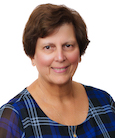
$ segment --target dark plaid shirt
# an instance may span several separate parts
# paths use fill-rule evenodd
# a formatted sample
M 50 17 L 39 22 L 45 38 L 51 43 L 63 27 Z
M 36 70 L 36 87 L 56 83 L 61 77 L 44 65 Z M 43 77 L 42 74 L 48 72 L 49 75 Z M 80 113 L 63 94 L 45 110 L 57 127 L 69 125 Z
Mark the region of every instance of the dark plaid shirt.
M 28 89 L 24 89 L 24 90 L 6 104 L 0 108 L 0 138 L 73 138 L 73 133 L 75 129 L 75 126 L 68 126 L 62 125 L 54 121 L 53 121 L 45 115 L 45 114 L 39 107 L 35 101 L 27 90 Z M 77 128 L 76 133 L 78 138 L 115 138 L 115 104 L 113 100 L 109 94 L 101 90 L 92 87 L 86 86 L 84 86 L 86 90 L 88 96 L 89 102 L 89 111 L 86 120 L 81 124 L 77 126 Z

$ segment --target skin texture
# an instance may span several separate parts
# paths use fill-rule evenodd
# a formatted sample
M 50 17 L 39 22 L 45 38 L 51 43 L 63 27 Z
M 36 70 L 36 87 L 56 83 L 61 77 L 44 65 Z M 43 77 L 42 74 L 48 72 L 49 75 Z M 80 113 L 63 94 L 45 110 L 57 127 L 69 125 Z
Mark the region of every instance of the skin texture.
M 80 57 L 79 48 L 75 37 L 73 28 L 72 24 L 66 24 L 62 26 L 54 31 L 54 33 L 49 36 L 45 38 L 39 38 L 37 41 L 36 50 L 33 61 L 37 68 L 39 72 L 39 79 L 44 80 L 53 84 L 60 85 L 61 85 L 68 82 L 69 81 L 71 81 L 71 79 L 78 65 L 79 60 L 80 62 Z
M 50 35 L 44 38 L 38 38 L 36 46 L 35 54 L 33 59 L 31 59 L 34 64 L 36 67 L 39 73 L 38 79 L 34 82 L 27 88 L 28 90 L 35 100 L 44 113 L 51 119 L 61 124 L 68 125 L 77 125 L 82 123 L 86 118 L 88 113 L 88 109 L 89 105 L 87 96 L 86 92 L 84 88 L 81 84 L 72 81 L 72 77 L 77 69 L 78 65 L 81 60 L 79 48 L 77 41 L 75 37 L 74 29 L 72 24 L 64 24 L 58 28 Z

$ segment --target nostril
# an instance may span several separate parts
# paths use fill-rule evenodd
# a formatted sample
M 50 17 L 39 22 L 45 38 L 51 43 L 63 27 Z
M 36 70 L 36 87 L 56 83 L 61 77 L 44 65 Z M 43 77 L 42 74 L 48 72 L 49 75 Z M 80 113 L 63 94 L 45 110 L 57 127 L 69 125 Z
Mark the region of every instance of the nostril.
M 58 53 L 55 58 L 56 61 L 60 62 L 64 62 L 66 60 L 66 56 L 62 53 Z

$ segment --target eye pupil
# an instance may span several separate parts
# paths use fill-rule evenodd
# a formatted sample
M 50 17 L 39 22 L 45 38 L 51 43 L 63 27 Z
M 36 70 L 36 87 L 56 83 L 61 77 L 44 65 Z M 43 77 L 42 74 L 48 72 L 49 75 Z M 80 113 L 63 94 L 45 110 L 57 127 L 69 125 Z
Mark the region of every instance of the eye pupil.
M 50 46 L 46 46 L 46 49 L 50 49 Z
M 67 44 L 66 47 L 70 47 L 70 44 Z

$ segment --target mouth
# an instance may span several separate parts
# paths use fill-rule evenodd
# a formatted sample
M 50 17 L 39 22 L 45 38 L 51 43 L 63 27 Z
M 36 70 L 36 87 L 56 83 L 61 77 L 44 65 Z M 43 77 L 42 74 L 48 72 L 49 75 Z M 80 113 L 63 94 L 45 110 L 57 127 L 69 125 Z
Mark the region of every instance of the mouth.
M 68 68 L 70 66 L 65 66 L 67 67 L 52 67 L 53 70 L 57 73 L 61 73 L 65 72 Z

